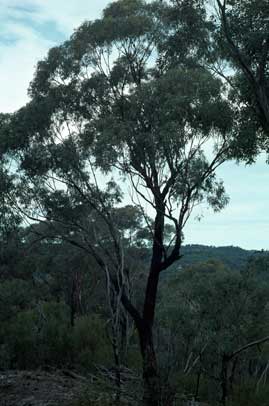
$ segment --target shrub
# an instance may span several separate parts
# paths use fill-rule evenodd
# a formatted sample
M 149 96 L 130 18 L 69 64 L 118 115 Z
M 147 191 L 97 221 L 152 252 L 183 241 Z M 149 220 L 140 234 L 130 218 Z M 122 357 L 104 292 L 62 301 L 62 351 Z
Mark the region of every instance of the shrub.
M 49 302 L 43 304 L 39 310 L 43 314 L 39 315 L 39 331 L 37 335 L 37 339 L 39 346 L 39 356 L 42 364 L 48 364 L 56 366 L 60 366 L 70 364 L 73 358 L 72 351 L 72 334 L 69 322 L 69 309 L 67 305 L 63 303 Z
M 268 406 L 269 392 L 269 383 L 261 387 L 259 391 L 256 391 L 256 387 L 255 383 L 250 382 L 243 385 L 238 386 L 234 388 L 233 400 L 227 403 L 227 406 Z
M 35 311 L 31 310 L 21 312 L 5 326 L 5 342 L 4 346 L 6 350 L 6 360 L 8 360 L 9 366 L 11 368 L 25 369 L 37 367 L 39 363 L 38 350 L 36 339 L 36 316 Z
M 91 369 L 94 364 L 104 364 L 109 366 L 113 363 L 112 356 L 111 344 L 106 333 L 105 322 L 97 314 L 92 316 L 85 316 L 78 319 L 77 320 L 73 330 L 73 350 L 76 358 L 76 362 L 84 368 L 87 369 Z
M 68 308 L 65 304 L 52 302 L 50 303 L 45 303 L 32 310 L 21 311 L 13 318 L 6 322 L 2 330 L 2 351 L 0 351 L 0 358 L 2 353 L 2 360 L 6 366 L 10 368 L 27 369 L 35 368 L 41 365 L 49 365 L 60 366 L 70 362 L 72 349 L 72 342 L 68 324 Z M 5 360 L 3 355 L 5 349 Z

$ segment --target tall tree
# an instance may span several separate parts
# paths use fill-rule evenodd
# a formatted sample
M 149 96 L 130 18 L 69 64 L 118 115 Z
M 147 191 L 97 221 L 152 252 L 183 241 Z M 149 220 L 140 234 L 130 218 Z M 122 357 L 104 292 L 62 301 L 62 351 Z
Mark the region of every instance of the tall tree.
M 233 90 L 233 94 L 236 104 L 240 106 L 239 127 L 239 138 L 240 144 L 237 151 L 242 155 L 251 157 L 256 154 L 260 148 L 268 152 L 269 142 L 269 29 L 269 21 L 268 0 L 244 0 L 240 1 L 226 0 L 216 0 L 215 3 L 217 11 L 216 24 L 216 46 L 221 57 L 229 61 L 230 65 L 229 69 L 226 69 L 225 76 Z
M 1 130 L 1 145 L 16 162 L 17 172 L 14 193 L 9 193 L 10 203 L 21 213 L 33 219 L 42 219 L 54 228 L 55 236 L 63 238 L 93 255 L 100 267 L 110 275 L 110 280 L 124 307 L 134 320 L 138 332 L 143 363 L 144 394 L 143 401 L 146 406 L 160 405 L 160 373 L 155 352 L 153 330 L 157 294 L 160 274 L 180 259 L 184 227 L 195 205 L 205 202 L 215 210 L 221 210 L 228 201 L 222 182 L 216 179 L 215 169 L 224 162 L 229 151 L 229 136 L 232 123 L 230 108 L 224 94 L 223 84 L 205 69 L 189 63 L 189 58 L 174 58 L 165 62 L 171 30 L 176 30 L 167 18 L 174 9 L 158 1 L 149 4 L 141 0 L 118 0 L 106 8 L 101 19 L 82 24 L 65 44 L 51 49 L 47 57 L 39 63 L 29 91 L 31 102 L 3 122 Z M 137 308 L 128 295 L 128 269 L 125 264 L 124 247 L 125 232 L 121 225 L 121 218 L 115 214 L 115 207 L 119 207 L 128 194 L 127 185 L 132 189 L 132 198 L 143 215 L 151 240 L 151 255 L 142 309 Z M 196 46 L 186 38 L 184 55 L 191 55 Z M 154 220 L 149 222 L 145 207 L 150 207 Z M 169 242 L 165 238 L 167 226 L 172 224 Z M 66 229 L 64 235 L 57 233 L 57 223 Z M 125 180 L 121 184 L 110 177 Z M 212 149 L 209 154 L 204 152 L 204 147 Z M 202 50 L 195 58 L 202 58 Z M 182 21 L 187 16 L 183 12 Z

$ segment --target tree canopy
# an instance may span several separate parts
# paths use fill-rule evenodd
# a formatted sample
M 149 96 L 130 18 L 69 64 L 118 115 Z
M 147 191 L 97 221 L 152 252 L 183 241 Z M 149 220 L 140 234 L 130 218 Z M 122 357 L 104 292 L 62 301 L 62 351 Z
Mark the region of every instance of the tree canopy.
M 218 212 L 229 202 L 222 181 L 217 178 L 216 169 L 230 157 L 253 159 L 261 148 L 267 148 L 268 117 L 268 44 L 265 2 L 260 2 L 256 9 L 246 0 L 239 3 L 216 1 L 218 16 L 208 11 L 207 2 L 196 0 L 181 0 L 168 2 L 135 0 L 118 0 L 105 7 L 101 19 L 84 22 L 66 42 L 51 49 L 46 57 L 38 63 L 29 90 L 30 101 L 15 113 L 0 115 L 1 191 L 1 206 L 8 224 L 12 225 L 21 220 L 30 222 L 32 231 L 45 241 L 67 243 L 84 251 L 97 265 L 106 277 L 112 317 L 118 323 L 117 314 L 127 312 L 134 322 L 138 333 L 143 366 L 144 392 L 144 405 L 157 406 L 161 397 L 160 374 L 154 341 L 154 324 L 160 274 L 181 259 L 184 228 L 194 208 L 204 202 Z M 131 295 L 130 274 L 142 264 L 136 259 L 141 248 L 149 249 L 151 258 L 143 269 L 145 283 L 141 305 Z M 229 282 L 226 272 L 212 282 L 220 294 Z M 196 293 L 196 276 L 190 279 L 195 294 L 200 295 L 202 279 L 198 282 Z M 216 306 L 220 305 L 219 298 L 214 298 Z M 222 67 L 222 63 L 228 63 L 228 70 Z M 198 308 L 203 309 L 203 296 Z M 233 280 L 233 289 L 240 283 Z M 227 340 L 233 343 L 233 335 Z

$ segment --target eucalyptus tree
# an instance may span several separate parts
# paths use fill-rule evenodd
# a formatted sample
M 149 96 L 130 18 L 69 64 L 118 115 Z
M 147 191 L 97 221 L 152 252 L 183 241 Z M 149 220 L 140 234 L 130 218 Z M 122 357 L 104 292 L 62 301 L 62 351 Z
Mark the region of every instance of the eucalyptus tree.
M 168 279 L 164 281 L 163 291 L 163 297 L 158 304 L 158 317 L 163 328 L 162 339 L 159 346 L 163 348 L 163 358 L 169 359 L 168 367 L 170 374 L 179 374 L 193 378 L 193 388 L 188 390 L 199 399 L 199 388 L 203 378 L 204 385 L 208 386 L 208 396 L 206 400 L 215 402 L 219 399 L 224 404 L 233 398 L 233 387 L 245 384 L 246 381 L 255 379 L 250 374 L 252 364 L 256 366 L 257 371 L 262 370 L 267 366 L 268 358 L 259 345 L 268 341 L 268 283 L 261 283 L 256 263 L 263 259 L 258 257 L 248 267 L 241 272 L 235 269 L 231 270 L 220 262 L 213 260 L 183 269 L 180 273 L 175 273 Z M 257 386 L 260 378 L 260 371 L 255 376 Z
M 156 301 L 160 274 L 180 259 L 184 227 L 196 205 L 206 202 L 217 211 L 223 208 L 228 200 L 222 182 L 216 178 L 215 169 L 224 162 L 229 151 L 232 116 L 223 84 L 204 68 L 190 62 L 189 56 L 195 52 L 195 59 L 203 57 L 202 49 L 197 53 L 197 46 L 186 37 L 184 43 L 184 58 L 166 58 L 166 50 L 171 48 L 170 35 L 176 29 L 168 17 L 174 11 L 173 7 L 159 1 L 147 3 L 142 0 L 119 0 L 108 6 L 100 19 L 83 23 L 65 43 L 50 50 L 47 57 L 38 63 L 35 75 L 29 89 L 30 102 L 13 115 L 6 117 L 1 126 L 1 145 L 16 162 L 16 180 L 13 193 L 9 193 L 10 203 L 22 214 L 31 219 L 42 219 L 54 227 L 55 237 L 62 238 L 92 254 L 101 268 L 107 273 L 123 306 L 133 319 L 139 336 L 143 367 L 144 392 L 143 401 L 145 405 L 159 406 L 162 397 L 158 364 L 154 344 L 154 325 Z M 151 239 L 151 260 L 149 264 L 142 308 L 137 307 L 128 293 L 128 268 L 125 262 L 124 249 L 125 233 L 119 217 L 115 215 L 115 207 L 122 205 L 128 195 L 129 189 L 134 203 L 143 214 L 144 224 L 148 226 L 147 238 Z M 147 213 L 149 207 L 154 220 L 149 221 Z M 169 226 L 170 242 L 164 237 Z M 57 224 L 66 231 L 59 235 Z M 185 13 L 180 16 L 184 25 Z M 211 147 L 210 154 L 203 152 Z M 100 221 L 103 225 L 100 234 Z
M 228 81 L 232 90 L 231 94 L 236 104 L 240 106 L 239 113 L 238 149 L 237 150 L 239 157 L 242 156 L 250 159 L 258 153 L 261 149 L 268 152 L 269 118 L 269 21 L 268 0 L 244 0 L 240 1 L 228 0 L 215 0 L 214 3 L 217 13 L 215 23 L 215 48 L 221 60 L 229 63 L 228 68 L 221 72 L 224 78 Z
M 169 15 L 170 23 L 177 27 L 175 33 L 171 32 L 170 39 L 171 46 L 168 54 L 177 56 L 179 50 L 185 50 L 184 56 L 188 56 L 191 60 L 202 48 L 204 57 L 196 62 L 203 64 L 226 81 L 230 90 L 230 96 L 237 114 L 238 121 L 237 136 L 237 149 L 233 152 L 240 157 L 252 159 L 262 149 L 268 151 L 269 115 L 269 18 L 268 0 L 244 0 L 240 1 L 230 0 L 173 0 L 169 1 L 173 6 L 174 12 Z M 185 38 L 191 38 L 195 51 L 190 54 L 186 53 Z M 185 24 L 181 23 L 182 14 L 185 14 Z

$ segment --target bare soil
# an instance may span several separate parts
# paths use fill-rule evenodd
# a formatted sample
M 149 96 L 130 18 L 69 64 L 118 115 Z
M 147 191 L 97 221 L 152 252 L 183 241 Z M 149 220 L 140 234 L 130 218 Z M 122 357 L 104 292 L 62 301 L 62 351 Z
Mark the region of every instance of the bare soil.
M 39 370 L 37 371 L 0 371 L 0 406 L 69 406 L 72 401 L 78 398 L 80 394 L 84 391 L 87 383 L 87 379 L 67 370 L 57 371 L 45 371 Z

